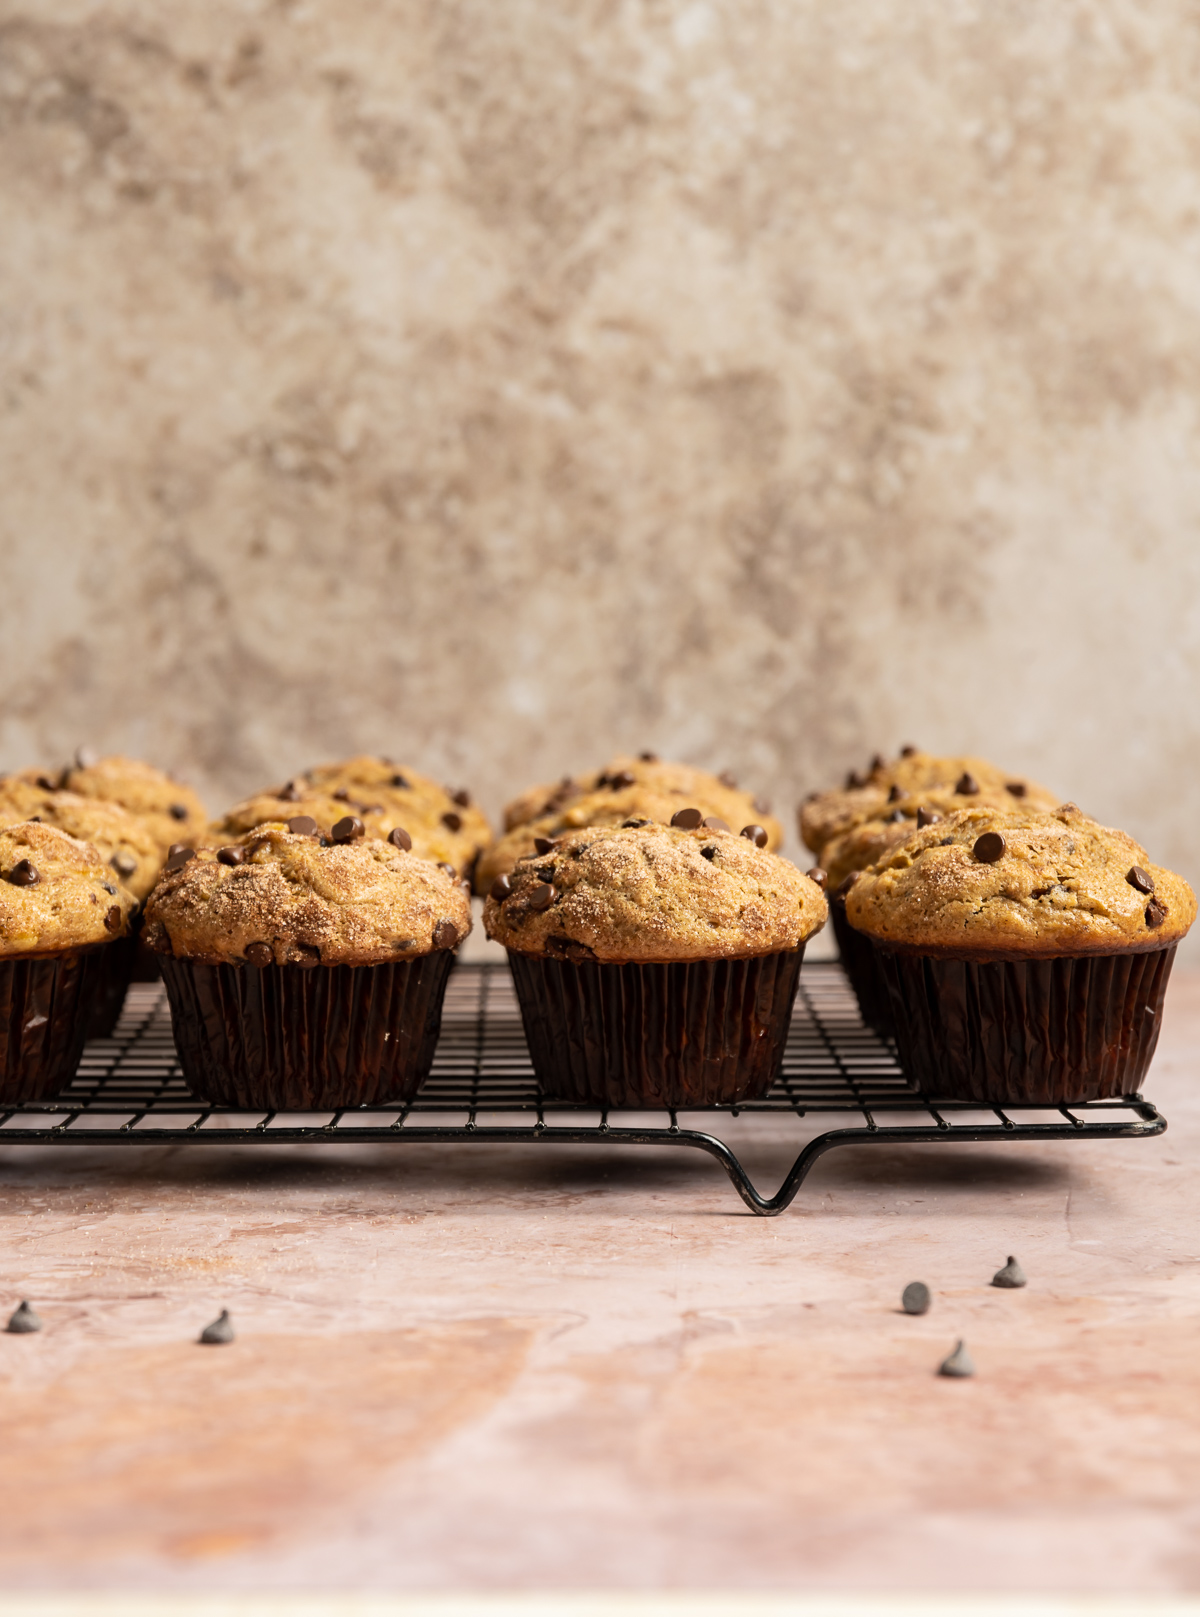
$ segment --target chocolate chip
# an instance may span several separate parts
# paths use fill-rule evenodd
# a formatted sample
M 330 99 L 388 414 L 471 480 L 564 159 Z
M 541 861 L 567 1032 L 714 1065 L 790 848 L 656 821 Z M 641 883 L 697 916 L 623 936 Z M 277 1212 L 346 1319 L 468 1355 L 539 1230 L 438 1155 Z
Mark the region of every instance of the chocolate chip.
M 29 858 L 24 858 L 13 867 L 9 875 L 8 879 L 11 884 L 17 886 L 31 886 L 39 882 L 40 874 Z
M 201 1344 L 210 1345 L 224 1345 L 232 1343 L 235 1339 L 235 1332 L 228 1310 L 223 1309 L 217 1319 L 204 1328 L 198 1339 Z
M 752 807 L 756 813 L 767 815 L 771 813 L 771 802 L 764 797 L 760 796 L 755 796 L 752 801 Z
M 18 1307 L 9 1318 L 6 1329 L 10 1334 L 31 1334 L 39 1332 L 43 1329 L 43 1322 L 28 1300 L 22 1300 Z
M 96 753 L 90 746 L 82 745 L 77 750 L 75 756 L 75 764 L 77 768 L 84 770 L 93 768 L 99 760 Z
M 994 1287 L 1005 1289 L 1016 1289 L 1024 1287 L 1027 1283 L 1027 1278 L 1021 1266 L 1015 1257 L 1010 1254 L 1005 1265 L 993 1275 L 991 1283 Z
M 1152 894 L 1154 890 L 1154 883 L 1152 878 L 1146 870 L 1142 867 L 1136 865 L 1131 867 L 1126 876 L 1126 881 L 1137 890 L 1145 894 Z
M 900 749 L 899 754 L 901 758 L 907 758 L 915 755 L 918 750 L 916 746 L 912 744 L 905 744 Z
M 697 808 L 690 807 L 678 810 L 669 822 L 672 827 L 688 830 L 696 829 L 700 826 L 704 818 L 702 812 Z
M 112 896 L 117 896 L 117 889 L 106 882 L 101 884 L 103 889 Z
M 447 874 L 453 879 L 457 879 L 457 869 L 451 864 L 444 861 L 437 861 L 437 867 Z
M 349 792 L 347 788 L 343 787 L 333 792 L 332 796 L 335 801 L 345 802 L 349 801 Z
M 956 783 L 954 789 L 957 795 L 977 795 L 981 789 L 979 784 L 969 772 L 964 771 Z
M 847 790 L 853 790 L 860 789 L 865 783 L 859 776 L 856 770 L 852 770 L 847 773 L 845 781 L 845 786 Z
M 700 851 L 703 857 L 710 861 L 714 860 L 718 851 L 715 845 L 703 846 Z
M 60 789 L 60 783 L 46 774 L 37 776 L 37 785 L 43 789 L 49 791 L 56 791 Z
M 651 763 L 655 763 L 659 761 L 659 755 L 652 751 L 643 751 L 638 754 L 640 761 Z
M 335 823 L 331 830 L 332 841 L 336 844 L 347 844 L 363 837 L 365 832 L 364 822 L 357 816 L 351 815 L 344 817 Z
M 433 945 L 436 950 L 443 950 L 452 948 L 457 944 L 459 937 L 458 930 L 454 923 L 447 919 L 440 919 L 433 932 Z
M 897 784 L 893 783 L 889 790 L 887 801 L 890 803 L 895 803 L 900 801 L 907 795 Z
M 261 968 L 273 965 L 274 957 L 271 947 L 267 943 L 255 941 L 249 944 L 245 949 L 245 957 L 252 965 Z
M 512 893 L 512 886 L 510 876 L 506 873 L 496 877 L 489 890 L 489 896 L 498 903 L 504 902 Z
M 293 834 L 315 836 L 319 834 L 320 829 L 316 821 L 311 816 L 301 815 L 292 818 L 287 821 L 287 830 Z
M 922 806 L 918 809 L 917 818 L 917 828 L 922 829 L 933 824 L 941 823 L 943 817 L 937 812 Z
M 552 956 L 561 956 L 576 964 L 582 964 L 596 959 L 593 950 L 585 944 L 561 935 L 554 935 L 545 939 L 545 951 Z
M 611 777 L 609 783 L 611 789 L 616 790 L 626 789 L 636 784 L 636 778 L 630 771 L 622 770 Z
M 703 828 L 721 831 L 730 832 L 731 828 L 724 820 L 716 816 L 709 816 L 703 819 L 702 824 Z
M 389 843 L 405 851 L 410 851 L 412 847 L 412 839 L 407 830 L 402 827 L 396 826 L 390 832 L 387 839 Z
M 244 847 L 233 845 L 226 845 L 219 849 L 217 855 L 218 862 L 224 865 L 234 867 L 243 864 L 246 857 L 246 853 Z
M 810 880 L 823 890 L 825 890 L 827 883 L 827 873 L 821 866 L 813 866 L 805 873 Z
M 297 944 L 297 958 L 293 963 L 305 969 L 310 969 L 320 965 L 320 951 L 316 946 Z
M 1024 798 L 1027 794 L 1027 787 L 1026 783 L 1019 781 L 1011 781 L 1006 783 L 1006 789 L 1009 794 L 1017 798 Z
M 732 790 L 736 790 L 738 785 L 737 779 L 731 771 L 725 770 L 718 775 L 718 779 L 721 784 Z
M 890 815 L 886 816 L 887 820 L 892 823 L 900 823 L 905 821 L 907 817 L 903 808 L 897 806 Z
M 768 840 L 768 834 L 763 826 L 755 824 L 750 824 L 741 828 L 740 836 L 749 839 L 757 848 L 764 848 Z
M 1149 929 L 1156 929 L 1161 926 L 1167 917 L 1168 912 L 1166 907 L 1156 896 L 1147 904 L 1144 914 L 1145 923 Z
M 390 781 L 390 785 L 395 788 L 404 789 L 410 789 L 410 783 L 406 777 L 401 773 L 396 773 L 391 776 Z
M 634 817 L 622 822 L 622 828 L 640 828 L 651 824 L 654 822 L 645 818 L 638 818 Z
M 1081 812 L 1075 803 L 1069 801 L 1061 804 L 1055 812 L 1059 815 L 1065 815 L 1078 814 Z
M 870 771 L 871 776 L 885 768 L 885 760 L 880 754 L 876 753 L 871 760 Z
M 115 934 L 120 931 L 124 914 L 119 906 L 112 906 L 106 913 L 104 922 L 105 928 L 108 932 Z
M 185 821 L 188 817 L 188 810 L 186 806 L 182 804 L 174 803 L 168 806 L 168 812 L 171 817 L 178 821 Z
M 137 860 L 131 855 L 122 851 L 118 851 L 111 857 L 109 864 L 122 876 L 129 876 L 135 873 L 137 869 Z
M 941 847 L 952 846 L 954 842 L 954 839 L 951 835 L 940 840 L 937 845 Z
M 275 794 L 279 801 L 294 802 L 299 800 L 303 794 L 295 781 L 290 781 Z
M 1006 851 L 1006 841 L 1001 833 L 993 831 L 984 833 L 974 842 L 973 854 L 978 863 L 993 864 L 1003 857 Z
M 536 885 L 529 891 L 526 899 L 529 908 L 536 911 L 543 911 L 551 907 L 557 896 L 556 890 L 552 884 L 543 882 Z
M 556 846 L 556 841 L 553 839 L 539 836 L 535 838 L 534 844 L 535 850 L 538 856 L 543 856 L 552 852 Z
M 180 844 L 173 844 L 169 850 L 165 866 L 166 871 L 170 872 L 180 869 L 195 857 L 195 851 L 191 846 Z M 123 871 L 124 867 L 118 863 L 117 868 Z
M 931 1294 L 928 1286 L 919 1280 L 908 1284 L 903 1291 L 901 1301 L 904 1312 L 910 1315 L 924 1315 L 931 1305 Z
M 975 1375 L 976 1367 L 964 1341 L 959 1340 L 954 1350 L 939 1366 L 938 1374 L 949 1378 L 967 1378 Z
M 450 793 L 451 800 L 461 807 L 465 808 L 470 806 L 471 802 L 471 798 L 469 792 L 465 789 L 459 789 Z
M 848 894 L 859 879 L 860 872 L 852 870 L 843 880 L 834 892 L 833 898 L 844 901 Z
M 453 811 L 448 811 L 441 816 L 441 821 L 452 833 L 456 833 L 461 830 L 463 822 L 461 816 Z

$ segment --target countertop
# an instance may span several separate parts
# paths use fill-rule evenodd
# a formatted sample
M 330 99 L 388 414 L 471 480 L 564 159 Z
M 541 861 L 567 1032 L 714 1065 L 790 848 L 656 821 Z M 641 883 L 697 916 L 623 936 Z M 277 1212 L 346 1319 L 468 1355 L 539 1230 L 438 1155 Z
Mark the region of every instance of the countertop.
M 38 1336 L 0 1335 L 0 1575 L 10 1588 L 671 1588 L 1195 1590 L 1200 1584 L 1200 1191 L 1193 1165 L 1199 1132 L 1200 972 L 1177 973 L 1147 1093 L 1170 1119 L 1169 1133 L 1151 1141 L 841 1150 L 822 1159 L 789 1212 L 772 1220 L 749 1215 L 716 1165 L 700 1154 L 542 1147 L 169 1149 L 0 1149 L 0 1310 L 30 1296 L 46 1323 Z M 796 1152 L 794 1125 L 761 1118 L 745 1151 L 760 1181 L 779 1177 Z M 972 1381 L 939 1379 L 936 1365 L 965 1336 L 979 1369 Z M 239 1337 L 226 1347 L 197 1346 L 197 1332 L 227 1306 Z M 1028 1288 L 1005 1293 L 988 1282 L 1010 1252 L 1026 1267 Z M 899 1293 L 914 1278 L 934 1289 L 928 1315 L 904 1316 Z

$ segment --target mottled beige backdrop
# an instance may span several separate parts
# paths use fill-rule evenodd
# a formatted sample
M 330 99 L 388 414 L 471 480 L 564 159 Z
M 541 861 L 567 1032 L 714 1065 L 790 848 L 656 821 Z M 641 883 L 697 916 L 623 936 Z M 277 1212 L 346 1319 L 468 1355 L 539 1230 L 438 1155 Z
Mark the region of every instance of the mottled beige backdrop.
M 476 789 L 490 809 L 521 784 L 642 745 L 736 770 L 787 807 L 803 790 L 900 741 L 993 754 L 1145 838 L 1155 857 L 1200 875 L 1200 712 L 1200 12 L 1179 0 L 1005 4 L 998 0 L 109 0 L 0 2 L 1 767 L 58 758 L 80 740 L 145 754 L 189 773 L 213 804 L 311 760 L 374 748 Z

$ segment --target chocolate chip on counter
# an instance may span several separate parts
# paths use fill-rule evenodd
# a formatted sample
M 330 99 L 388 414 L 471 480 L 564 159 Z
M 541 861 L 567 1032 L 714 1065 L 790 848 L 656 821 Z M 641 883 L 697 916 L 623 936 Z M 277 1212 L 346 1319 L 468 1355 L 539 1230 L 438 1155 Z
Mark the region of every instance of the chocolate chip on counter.
M 1144 914 L 1145 923 L 1149 929 L 1156 929 L 1161 926 L 1167 917 L 1168 912 L 1166 907 L 1156 896 L 1147 904 Z
M 940 823 L 942 819 L 941 815 L 935 811 L 922 806 L 918 808 L 917 819 L 917 829 L 922 829 L 930 825 Z
M 362 819 L 357 816 L 351 815 L 344 817 L 335 823 L 331 830 L 332 841 L 336 844 L 348 844 L 363 837 L 365 833 L 365 827 Z
M 43 1321 L 33 1308 L 28 1300 L 23 1300 L 9 1318 L 6 1327 L 7 1332 L 13 1334 L 31 1334 L 39 1332 L 43 1329 Z
M 350 795 L 347 788 L 341 787 L 333 792 L 332 796 L 334 800 L 344 802 L 349 801 Z
M 434 949 L 443 950 L 453 948 L 459 940 L 458 928 L 449 920 L 444 918 L 439 921 L 434 929 L 432 938 Z
M 226 845 L 217 850 L 217 860 L 224 865 L 234 867 L 245 863 L 246 853 L 244 848 L 236 845 Z
M 235 1339 L 235 1331 L 228 1310 L 222 1309 L 218 1318 L 203 1329 L 198 1339 L 199 1343 L 207 1345 L 222 1345 L 232 1343 Z
M 453 811 L 448 811 L 441 816 L 441 821 L 452 833 L 456 833 L 461 830 L 463 822 L 461 816 Z
M 757 848 L 764 848 L 768 840 L 768 834 L 762 826 L 755 824 L 749 824 L 741 829 L 739 835 L 751 841 Z
M 405 828 L 397 826 L 390 831 L 387 839 L 389 843 L 405 851 L 411 851 L 412 845 L 412 838 Z
M 294 834 L 313 836 L 318 835 L 320 830 L 317 821 L 310 816 L 302 815 L 293 817 L 286 822 L 288 831 Z
M 1126 881 L 1137 890 L 1145 894 L 1152 894 L 1154 890 L 1154 883 L 1152 878 L 1146 870 L 1142 867 L 1135 865 L 1127 872 Z
M 81 770 L 93 768 L 99 760 L 95 750 L 86 745 L 81 745 L 75 752 L 75 766 Z
M 659 755 L 652 751 L 646 751 L 639 752 L 639 759 L 644 762 L 651 763 L 655 763 L 659 761 Z
M 771 802 L 763 796 L 755 796 L 752 801 L 752 808 L 757 813 L 765 815 L 770 814 L 771 810 Z
M 905 744 L 900 748 L 899 755 L 902 758 L 907 758 L 915 755 L 918 750 L 916 746 L 912 744 Z
M 636 784 L 636 778 L 629 770 L 623 770 L 610 777 L 609 784 L 610 788 L 614 790 L 626 789 Z
M 724 820 L 717 816 L 708 816 L 703 819 L 701 823 L 703 828 L 721 831 L 730 832 L 731 828 Z
M 827 885 L 827 873 L 822 867 L 814 865 L 805 873 L 809 880 L 813 882 L 824 891 Z
M 449 793 L 451 800 L 459 806 L 465 808 L 469 807 L 471 803 L 470 793 L 465 789 L 460 788 Z
M 123 913 L 120 907 L 114 905 L 106 912 L 104 924 L 107 931 L 113 934 L 120 932 L 122 923 Z
M 1021 1266 L 1013 1255 L 1009 1255 L 1006 1264 L 994 1274 L 991 1283 L 994 1287 L 1005 1289 L 1015 1289 L 1023 1287 L 1027 1284 L 1027 1278 Z
M 978 863 L 993 864 L 1003 857 L 1006 851 L 1006 840 L 1000 832 L 984 832 L 973 844 L 973 854 Z
M 457 869 L 451 864 L 444 861 L 437 861 L 437 867 L 446 873 L 453 879 L 457 879 Z
M 959 1340 L 954 1350 L 940 1365 L 938 1371 L 939 1375 L 952 1378 L 967 1378 L 975 1375 L 976 1367 L 964 1341 Z
M 711 862 L 714 860 L 718 850 L 715 845 L 709 845 L 701 848 L 700 852 L 702 856 Z
M 536 885 L 530 890 L 527 896 L 527 903 L 529 908 L 535 911 L 543 911 L 551 907 L 557 896 L 556 890 L 552 884 L 543 882 Z
M 1027 787 L 1026 783 L 1019 781 L 1011 781 L 1006 783 L 1006 791 L 1012 796 L 1019 798 L 1024 798 L 1027 794 Z
M 720 783 L 729 789 L 736 790 L 738 786 L 738 782 L 736 777 L 730 770 L 723 770 L 717 777 Z
M 888 803 L 895 803 L 900 801 L 907 795 L 897 784 L 893 783 L 890 788 L 887 799 Z
M 410 789 L 410 783 L 406 777 L 401 773 L 396 773 L 391 776 L 390 781 L 390 785 L 395 788 L 404 789 Z
M 168 856 L 165 863 L 165 870 L 171 872 L 180 869 L 195 857 L 195 850 L 190 846 L 182 844 L 173 844 L 168 851 Z M 114 859 L 113 863 L 124 875 L 133 873 L 126 870 L 124 864 L 119 863 Z
M 263 942 L 253 942 L 245 947 L 245 957 L 253 965 L 260 968 L 264 968 L 273 964 L 274 956 L 270 945 Z
M 908 1284 L 903 1291 L 901 1301 L 904 1312 L 910 1315 L 924 1315 L 931 1305 L 931 1293 L 926 1283 L 915 1281 Z
M 689 830 L 696 829 L 702 824 L 703 814 L 699 808 L 689 807 L 678 810 L 672 817 L 670 823 L 671 827 Z
M 11 884 L 17 886 L 32 886 L 40 881 L 40 874 L 37 869 L 28 858 L 24 858 L 14 865 L 7 878 Z
M 543 856 L 553 851 L 556 846 L 556 839 L 539 836 L 534 839 L 535 852 L 539 856 Z
M 954 789 L 957 795 L 978 795 L 981 789 L 975 778 L 968 772 L 964 771 L 956 783 Z
M 836 889 L 833 895 L 835 899 L 844 901 L 848 894 L 859 879 L 861 872 L 852 870 L 842 881 Z
M 512 893 L 512 884 L 509 874 L 502 874 L 496 877 L 489 890 L 489 896 L 498 903 L 504 902 Z

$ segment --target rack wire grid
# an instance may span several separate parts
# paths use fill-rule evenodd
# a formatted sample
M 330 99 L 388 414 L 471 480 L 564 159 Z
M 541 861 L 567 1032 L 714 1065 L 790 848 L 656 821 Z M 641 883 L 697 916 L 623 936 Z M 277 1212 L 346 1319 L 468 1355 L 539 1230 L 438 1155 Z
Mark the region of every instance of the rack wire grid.
M 819 1157 L 839 1146 L 1072 1140 L 1153 1137 L 1166 1131 L 1166 1119 L 1138 1094 L 1076 1106 L 1004 1108 L 923 1098 L 900 1070 L 891 1046 L 865 1026 L 840 965 L 823 961 L 804 966 L 780 1079 L 764 1099 L 685 1113 L 670 1110 L 602 1111 L 545 1097 L 532 1071 L 511 978 L 506 965 L 458 964 L 449 980 L 439 1044 L 431 1076 L 412 1102 L 327 1113 L 246 1113 L 202 1103 L 186 1089 L 177 1060 L 163 985 L 134 983 L 112 1038 L 89 1042 L 73 1082 L 59 1096 L 0 1112 L 0 1146 L 284 1145 L 461 1143 L 679 1147 L 702 1150 L 718 1160 L 746 1205 L 756 1214 L 775 1215 L 788 1207 Z M 774 1195 L 760 1194 L 732 1147 L 710 1130 L 717 1121 L 758 1114 L 793 1119 L 857 1115 L 857 1125 L 834 1127 L 807 1140 Z

